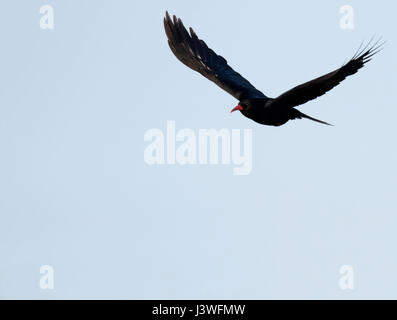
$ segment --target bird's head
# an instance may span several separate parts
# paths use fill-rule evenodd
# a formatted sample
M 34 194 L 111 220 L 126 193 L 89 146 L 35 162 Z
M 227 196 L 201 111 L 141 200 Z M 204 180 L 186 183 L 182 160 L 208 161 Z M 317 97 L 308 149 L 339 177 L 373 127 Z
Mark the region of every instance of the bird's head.
M 241 111 L 245 110 L 247 108 L 247 104 L 246 106 L 245 104 L 240 102 L 239 104 L 230 111 L 231 113 L 238 110 Z

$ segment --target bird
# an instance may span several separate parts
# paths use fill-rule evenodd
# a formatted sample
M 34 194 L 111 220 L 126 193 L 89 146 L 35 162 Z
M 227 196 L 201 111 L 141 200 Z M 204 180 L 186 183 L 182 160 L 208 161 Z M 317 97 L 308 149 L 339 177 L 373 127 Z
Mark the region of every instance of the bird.
M 203 40 L 199 39 L 194 30 L 190 27 L 188 32 L 184 26 L 182 20 L 174 15 L 172 20 L 167 10 L 164 19 L 164 27 L 170 49 L 176 57 L 184 64 L 202 75 L 230 94 L 239 101 L 237 106 L 233 108 L 231 112 L 239 111 L 246 117 L 260 124 L 279 127 L 292 120 L 305 118 L 326 125 L 332 125 L 324 121 L 316 119 L 299 111 L 296 107 L 315 99 L 323 95 L 338 85 L 347 77 L 354 74 L 366 64 L 377 53 L 381 50 L 385 42 L 380 39 L 376 41 L 370 40 L 366 46 L 362 43 L 352 58 L 337 69 L 324 75 L 299 85 L 283 93 L 275 98 L 268 97 L 256 88 L 246 79 L 232 68 L 224 57 L 214 52 Z

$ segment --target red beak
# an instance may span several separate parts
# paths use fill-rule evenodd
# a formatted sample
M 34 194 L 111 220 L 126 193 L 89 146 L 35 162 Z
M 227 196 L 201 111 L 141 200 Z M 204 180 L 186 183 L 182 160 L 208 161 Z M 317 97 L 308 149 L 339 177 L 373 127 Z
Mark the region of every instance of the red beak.
M 240 104 L 238 105 L 230 111 L 231 113 L 237 110 L 241 110 L 239 111 L 243 110 L 242 106 Z

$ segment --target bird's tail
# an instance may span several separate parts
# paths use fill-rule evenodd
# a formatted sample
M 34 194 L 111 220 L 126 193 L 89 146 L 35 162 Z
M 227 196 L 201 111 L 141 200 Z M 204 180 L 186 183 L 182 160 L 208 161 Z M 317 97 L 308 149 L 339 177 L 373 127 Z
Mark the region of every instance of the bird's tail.
M 321 123 L 327 125 L 333 126 L 333 125 L 323 121 L 316 119 L 305 114 L 296 109 L 294 109 L 296 112 L 295 117 L 298 118 L 306 118 L 316 122 Z

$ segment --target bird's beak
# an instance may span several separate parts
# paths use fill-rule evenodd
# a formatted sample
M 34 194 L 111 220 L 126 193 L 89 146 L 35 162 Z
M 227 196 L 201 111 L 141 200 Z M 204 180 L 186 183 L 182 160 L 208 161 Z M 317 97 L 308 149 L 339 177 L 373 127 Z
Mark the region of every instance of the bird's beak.
M 231 113 L 237 110 L 238 110 L 242 111 L 243 109 L 241 105 L 240 104 L 235 107 L 230 111 Z

